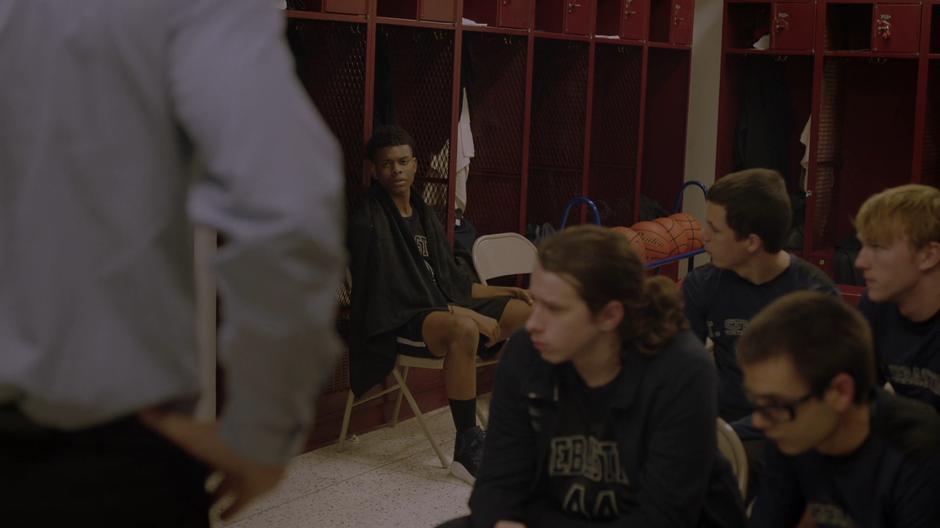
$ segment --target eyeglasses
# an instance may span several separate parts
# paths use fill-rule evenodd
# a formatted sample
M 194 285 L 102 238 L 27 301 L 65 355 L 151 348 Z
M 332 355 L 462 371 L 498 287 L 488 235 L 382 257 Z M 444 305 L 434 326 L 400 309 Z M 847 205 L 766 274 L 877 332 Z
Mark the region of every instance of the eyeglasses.
M 396 166 L 403 168 L 407 167 L 412 161 L 416 159 L 413 155 L 395 160 L 390 159 L 381 161 L 376 163 L 376 165 L 380 170 L 385 171 L 392 171 Z
M 795 400 L 787 401 L 776 401 L 761 405 L 756 404 L 756 397 L 751 394 L 747 395 L 748 400 L 754 405 L 753 412 L 760 415 L 764 419 L 773 424 L 778 424 L 792 421 L 796 419 L 796 410 L 799 406 L 813 398 L 818 394 L 814 390 L 808 394 Z

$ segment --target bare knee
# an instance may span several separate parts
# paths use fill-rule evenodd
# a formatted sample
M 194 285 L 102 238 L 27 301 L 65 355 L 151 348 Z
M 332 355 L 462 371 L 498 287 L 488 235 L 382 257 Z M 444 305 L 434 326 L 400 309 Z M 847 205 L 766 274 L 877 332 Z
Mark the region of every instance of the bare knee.
M 479 337 L 479 331 L 475 322 L 467 317 L 453 316 L 448 333 L 450 345 L 450 353 L 464 353 L 473 356 L 476 351 L 476 347 Z

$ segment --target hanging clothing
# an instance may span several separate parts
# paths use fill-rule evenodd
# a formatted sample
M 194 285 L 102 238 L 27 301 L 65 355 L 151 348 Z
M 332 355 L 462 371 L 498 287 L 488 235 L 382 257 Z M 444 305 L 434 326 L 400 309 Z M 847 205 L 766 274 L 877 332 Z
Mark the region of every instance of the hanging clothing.
M 745 66 L 741 108 L 737 128 L 734 149 L 734 164 L 735 170 L 763 168 L 778 170 L 788 182 L 790 124 L 792 120 L 792 106 L 784 67 L 778 63 L 762 60 L 751 60 Z

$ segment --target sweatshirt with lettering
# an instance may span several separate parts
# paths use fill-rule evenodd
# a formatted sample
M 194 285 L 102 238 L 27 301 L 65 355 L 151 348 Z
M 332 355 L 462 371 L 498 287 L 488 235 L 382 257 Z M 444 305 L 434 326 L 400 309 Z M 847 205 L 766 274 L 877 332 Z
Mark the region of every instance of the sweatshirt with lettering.
M 531 528 L 555 526 L 665 527 L 744 526 L 743 506 L 730 465 L 717 451 L 715 377 L 713 366 L 698 339 L 686 330 L 653 355 L 624 349 L 622 370 L 609 385 L 590 389 L 570 363 L 555 365 L 543 360 L 524 329 L 512 336 L 503 352 L 495 383 L 483 459 L 470 501 L 474 527 L 489 527 L 501 520 L 515 520 Z
M 932 406 L 940 413 L 940 311 L 925 321 L 919 322 L 912 321 L 901 314 L 896 303 L 876 303 L 871 301 L 866 292 L 859 304 L 859 308 L 869 322 L 873 333 L 876 357 L 878 361 L 880 382 L 889 381 L 898 394 L 922 401 Z
M 747 280 L 732 271 L 715 267 L 710 264 L 694 269 L 683 282 L 683 291 L 685 302 L 685 311 L 693 332 L 703 341 L 710 337 L 714 344 L 714 354 L 718 377 L 718 415 L 730 423 L 750 415 L 753 406 L 746 399 L 743 389 L 743 376 L 736 358 L 736 344 L 751 319 L 766 306 L 784 295 L 801 290 L 819 291 L 838 297 L 839 292 L 832 281 L 818 268 L 792 254 L 789 266 L 771 281 L 758 285 Z

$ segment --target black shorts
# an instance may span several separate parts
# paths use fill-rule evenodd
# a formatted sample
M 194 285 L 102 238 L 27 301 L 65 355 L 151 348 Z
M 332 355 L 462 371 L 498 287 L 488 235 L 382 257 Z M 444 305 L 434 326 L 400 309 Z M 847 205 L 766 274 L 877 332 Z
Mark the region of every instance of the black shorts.
M 423 335 L 422 331 L 423 323 L 428 314 L 438 310 L 428 310 L 418 314 L 398 328 L 397 332 L 399 352 L 406 355 L 425 358 L 436 358 L 423 343 Z M 470 303 L 464 307 L 499 321 L 511 297 L 507 296 L 480 299 L 472 299 Z M 485 350 L 485 338 L 479 340 L 478 353 Z

